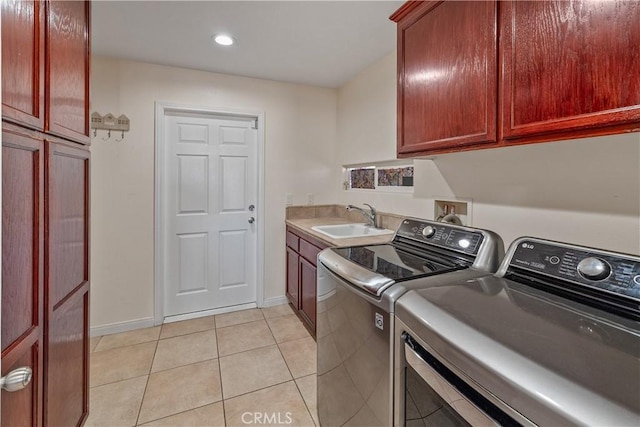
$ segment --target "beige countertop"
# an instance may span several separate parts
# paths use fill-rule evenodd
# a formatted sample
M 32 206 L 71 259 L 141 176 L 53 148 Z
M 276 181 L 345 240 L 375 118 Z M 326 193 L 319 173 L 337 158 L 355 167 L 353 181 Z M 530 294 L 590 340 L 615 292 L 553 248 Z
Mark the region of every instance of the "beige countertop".
M 338 217 L 318 217 L 314 218 L 286 219 L 286 224 L 325 243 L 330 246 L 352 246 L 387 243 L 393 238 L 393 234 L 378 236 L 350 238 L 334 239 L 322 233 L 312 230 L 312 227 L 323 225 L 336 225 L 354 223 L 354 221 L 350 221 L 344 218 Z

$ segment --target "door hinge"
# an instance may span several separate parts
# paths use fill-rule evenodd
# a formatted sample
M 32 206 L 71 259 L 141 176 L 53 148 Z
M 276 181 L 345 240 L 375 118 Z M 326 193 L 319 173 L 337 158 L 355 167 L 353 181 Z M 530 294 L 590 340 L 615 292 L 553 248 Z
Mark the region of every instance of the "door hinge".
M 258 129 L 258 120 L 256 119 L 254 120 L 253 121 L 252 126 L 251 124 L 252 129 Z

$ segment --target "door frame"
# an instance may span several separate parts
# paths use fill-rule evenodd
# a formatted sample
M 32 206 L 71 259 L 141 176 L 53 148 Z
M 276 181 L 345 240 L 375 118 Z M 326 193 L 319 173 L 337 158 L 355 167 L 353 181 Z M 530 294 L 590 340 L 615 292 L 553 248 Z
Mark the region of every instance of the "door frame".
M 258 195 L 256 214 L 256 302 L 227 308 L 215 309 L 174 316 L 168 321 L 176 321 L 232 311 L 245 308 L 260 307 L 264 306 L 264 236 L 265 232 L 264 177 L 265 140 L 264 135 L 264 112 L 249 111 L 226 108 L 221 108 L 185 105 L 169 102 L 155 101 L 155 166 L 154 181 L 155 188 L 154 223 L 154 325 L 160 325 L 165 322 L 164 313 L 164 294 L 165 286 L 162 263 L 163 242 L 166 236 L 164 232 L 166 221 L 163 214 L 162 206 L 164 195 L 163 177 L 166 145 L 165 127 L 166 123 L 165 118 L 167 112 L 206 114 L 220 116 L 239 117 L 257 120 L 257 175 L 258 183 L 257 187 Z

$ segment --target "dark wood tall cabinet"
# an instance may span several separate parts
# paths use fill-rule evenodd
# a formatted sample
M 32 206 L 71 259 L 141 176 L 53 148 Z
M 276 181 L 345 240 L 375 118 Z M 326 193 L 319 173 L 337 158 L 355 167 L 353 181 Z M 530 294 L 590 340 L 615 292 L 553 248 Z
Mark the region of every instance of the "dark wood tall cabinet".
M 89 407 L 89 149 L 89 31 L 90 3 L 85 1 L 22 1 L 8 0 L 2 2 L 2 163 L 3 221 L 2 274 L 2 376 L 23 365 L 33 370 L 32 380 L 24 389 L 12 392 L 2 390 L 0 426 L 80 426 L 87 418 Z

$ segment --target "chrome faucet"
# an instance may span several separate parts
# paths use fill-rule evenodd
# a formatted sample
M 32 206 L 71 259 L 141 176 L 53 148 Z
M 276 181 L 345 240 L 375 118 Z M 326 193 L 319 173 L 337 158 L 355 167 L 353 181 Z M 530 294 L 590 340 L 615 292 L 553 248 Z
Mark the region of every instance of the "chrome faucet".
M 346 208 L 348 211 L 352 210 L 356 210 L 362 214 L 367 220 L 369 224 L 375 228 L 377 228 L 376 221 L 376 212 L 375 208 L 370 205 L 365 203 L 364 205 L 369 207 L 370 210 L 368 211 L 362 208 L 352 205 L 347 205 Z

